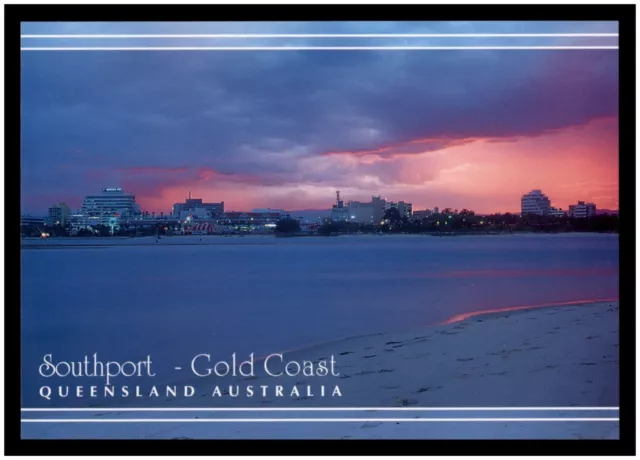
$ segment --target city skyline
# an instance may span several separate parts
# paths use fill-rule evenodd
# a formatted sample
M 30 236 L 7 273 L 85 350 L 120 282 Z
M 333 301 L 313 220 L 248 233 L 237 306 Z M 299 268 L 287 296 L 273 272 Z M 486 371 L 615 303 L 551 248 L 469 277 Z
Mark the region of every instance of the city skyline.
M 414 210 L 429 208 L 469 208 L 481 213 L 518 212 L 522 194 L 540 188 L 551 198 L 553 206 L 565 209 L 578 201 L 595 202 L 599 208 L 618 210 L 618 53 L 607 50 L 465 51 L 285 52 L 88 52 L 44 52 L 22 53 L 22 213 L 43 215 L 51 204 L 63 201 L 76 210 L 85 195 L 116 185 L 134 194 L 143 211 L 167 213 L 190 193 L 207 201 L 225 201 L 227 209 L 279 208 L 291 210 L 330 209 L 337 189 L 346 200 L 363 201 L 379 193 L 391 200 L 412 202 Z M 618 32 L 616 23 L 579 22 L 469 23 L 391 23 L 123 24 L 24 23 L 22 33 L 511 33 L 515 32 L 554 33 Z M 467 38 L 455 44 L 471 44 Z
M 192 196 L 190 190 L 181 202 L 172 203 L 172 209 L 168 211 L 152 211 L 140 208 L 140 204 L 136 202 L 136 194 L 123 189 L 119 187 L 102 188 L 102 193 L 110 191 L 117 191 L 133 197 L 133 202 L 137 207 L 140 214 L 145 214 L 163 216 L 161 215 L 169 216 L 176 215 L 176 208 L 180 209 L 190 202 L 195 206 L 204 202 L 205 207 L 212 206 L 224 206 L 224 200 L 214 203 L 208 203 L 206 198 Z M 498 211 L 487 213 L 464 206 L 454 208 L 450 206 L 441 206 L 435 205 L 419 208 L 415 208 L 412 203 L 401 200 L 390 200 L 378 194 L 369 198 L 375 198 L 382 199 L 384 203 L 395 205 L 399 203 L 404 206 L 405 203 L 416 212 L 431 211 L 441 209 L 462 210 L 469 210 L 479 215 L 500 214 L 510 213 L 511 214 L 524 214 L 522 210 L 524 205 L 522 200 L 520 206 L 520 210 L 512 211 Z M 368 204 L 362 202 L 368 200 L 356 200 L 344 199 L 340 197 L 329 207 L 323 208 L 310 208 L 290 209 L 285 212 L 309 212 L 327 213 L 327 217 L 336 206 L 336 203 L 344 202 L 345 207 L 351 203 L 360 204 Z M 262 208 L 240 209 L 232 209 L 228 208 L 223 212 L 240 213 L 279 211 L 284 212 L 286 210 L 273 207 L 266 207 Z M 551 200 L 549 202 L 550 209 L 558 212 L 562 211 L 566 214 L 576 204 L 581 205 L 586 202 L 583 200 L 579 200 L 564 207 L 558 206 L 555 201 Z M 97 194 L 93 193 L 84 197 L 82 206 L 74 207 L 65 202 L 57 202 L 52 205 L 55 207 L 61 205 L 67 206 L 72 213 L 75 212 L 83 213 L 82 209 L 86 205 L 87 199 Z M 607 213 L 611 212 L 618 213 L 617 209 L 605 209 L 598 207 L 598 213 Z M 524 194 L 519 198 L 523 199 L 532 193 L 541 192 L 540 190 L 533 190 Z M 32 216 L 37 218 L 38 214 L 28 213 L 20 213 L 26 217 Z M 597 203 L 586 203 L 595 206 Z M 339 197 L 339 191 L 336 191 Z

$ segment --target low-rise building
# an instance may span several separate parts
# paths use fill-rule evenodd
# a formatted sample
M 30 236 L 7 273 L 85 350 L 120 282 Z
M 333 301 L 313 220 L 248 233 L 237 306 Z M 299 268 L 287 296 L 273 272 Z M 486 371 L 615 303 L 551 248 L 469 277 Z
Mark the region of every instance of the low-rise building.
M 174 211 L 173 217 L 182 220 L 189 218 L 203 219 L 210 218 L 218 213 L 212 213 L 208 208 L 202 207 L 194 207 L 189 209 L 182 209 L 176 212 Z
M 363 224 L 379 224 L 384 215 L 386 200 L 381 198 L 380 196 L 372 196 L 371 201 L 369 202 L 361 202 L 356 200 L 347 202 L 346 211 L 339 214 L 340 216 L 344 216 L 344 218 L 339 220 L 347 220 L 351 222 Z M 338 206 L 334 206 L 334 210 L 341 210 L 340 206 L 342 202 L 338 200 Z
M 374 207 L 373 203 L 365 203 L 357 201 L 352 201 L 348 203 L 348 208 L 349 220 L 350 222 L 366 224 L 374 224 Z
M 583 201 L 578 201 L 578 203 L 574 205 L 569 205 L 569 216 L 576 218 L 587 218 L 592 217 L 596 215 L 596 205 L 593 203 L 586 203 Z
M 567 213 L 560 208 L 551 207 L 549 213 L 549 215 L 556 217 L 561 217 L 566 216 Z
M 336 191 L 336 203 L 332 207 L 330 216 L 331 220 L 336 221 L 349 221 L 350 217 L 348 208 L 344 205 L 344 201 L 340 197 L 340 191 Z
M 45 224 L 45 217 L 26 215 L 21 215 L 21 226 L 44 226 Z
M 282 215 L 277 212 L 256 213 L 252 212 L 225 212 L 214 216 L 205 220 L 219 226 L 226 226 L 234 228 L 238 230 L 260 230 L 275 229 L 278 221 L 284 217 L 289 217 L 288 214 Z
M 424 209 L 426 210 L 420 210 L 413 212 L 412 217 L 413 220 L 418 220 L 423 219 L 429 217 L 433 214 L 433 211 L 429 209 Z
M 173 215 L 176 216 L 192 214 L 196 212 L 200 213 L 204 212 L 211 216 L 217 214 L 224 213 L 224 201 L 220 202 L 215 202 L 209 203 L 203 202 L 203 200 L 199 198 L 192 198 L 189 192 L 189 196 L 184 203 L 175 203 L 173 206 Z

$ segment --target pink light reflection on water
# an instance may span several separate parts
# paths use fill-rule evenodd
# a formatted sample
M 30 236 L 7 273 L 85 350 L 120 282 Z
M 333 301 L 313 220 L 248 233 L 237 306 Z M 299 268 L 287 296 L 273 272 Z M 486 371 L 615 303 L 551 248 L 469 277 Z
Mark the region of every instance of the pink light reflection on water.
M 462 321 L 476 316 L 488 314 L 508 312 L 531 309 L 558 306 L 580 305 L 589 303 L 618 301 L 620 298 L 602 298 L 598 299 L 588 299 L 541 304 L 535 305 L 514 306 L 492 309 L 482 310 L 455 315 L 441 323 L 437 325 L 447 325 Z
M 387 279 L 392 278 L 415 279 L 427 279 L 432 278 L 436 279 L 459 278 L 486 278 L 490 277 L 497 278 L 538 277 L 551 276 L 555 277 L 564 276 L 616 276 L 620 273 L 617 268 L 601 269 L 489 269 L 473 270 L 435 271 L 413 273 L 409 272 L 398 271 L 394 273 L 386 272 L 373 272 L 345 273 L 343 272 L 314 274 L 315 277 L 329 279 Z

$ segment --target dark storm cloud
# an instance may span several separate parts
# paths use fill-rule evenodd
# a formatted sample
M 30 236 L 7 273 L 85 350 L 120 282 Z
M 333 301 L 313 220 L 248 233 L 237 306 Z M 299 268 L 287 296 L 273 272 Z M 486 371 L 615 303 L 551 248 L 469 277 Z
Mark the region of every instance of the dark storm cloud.
M 22 60 L 23 177 L 53 191 L 72 190 L 82 195 L 96 186 L 81 180 L 69 184 L 61 164 L 76 170 L 78 178 L 86 177 L 89 171 L 102 170 L 102 176 L 114 181 L 131 179 L 132 170 L 146 170 L 139 178 L 157 187 L 190 179 L 184 171 L 212 170 L 217 174 L 209 178 L 269 184 L 307 180 L 322 182 L 323 176 L 300 170 L 301 160 L 332 153 L 389 156 L 433 151 L 477 138 L 509 138 L 535 135 L 617 114 L 617 52 L 613 51 L 435 51 L 97 52 L 24 52 Z M 491 32 L 484 23 L 434 23 L 426 28 L 414 22 L 399 30 L 397 23 L 377 25 L 375 32 Z M 22 29 L 26 33 L 131 33 L 131 26 L 102 25 L 92 32 L 75 25 L 42 27 Z M 329 28 L 312 25 L 311 32 L 369 32 L 371 24 L 343 24 Z M 494 25 L 493 31 L 563 31 L 560 24 L 546 25 L 543 29 L 510 23 Z M 210 33 L 211 27 L 174 25 L 168 33 Z M 569 31 L 611 31 L 610 26 L 578 24 Z M 277 33 L 309 33 L 308 25 L 291 24 Z M 215 32 L 230 33 L 238 29 L 216 26 Z M 273 32 L 272 28 L 261 26 L 251 32 Z

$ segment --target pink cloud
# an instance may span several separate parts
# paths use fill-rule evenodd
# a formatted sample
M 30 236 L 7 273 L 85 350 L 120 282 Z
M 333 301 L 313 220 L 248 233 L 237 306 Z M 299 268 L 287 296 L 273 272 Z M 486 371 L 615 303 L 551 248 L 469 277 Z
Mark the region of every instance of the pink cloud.
M 534 136 L 500 138 L 447 140 L 420 139 L 396 145 L 356 152 L 333 152 L 319 157 L 300 160 L 296 165 L 299 171 L 286 176 L 286 182 L 275 173 L 254 174 L 228 173 L 209 168 L 176 167 L 172 168 L 140 167 L 119 170 L 123 185 L 134 192 L 144 208 L 169 211 L 173 203 L 183 201 L 189 192 L 210 201 L 224 201 L 228 210 L 246 210 L 254 207 L 311 208 L 329 208 L 333 203 L 335 190 L 341 190 L 346 199 L 366 199 L 373 194 L 381 194 L 389 199 L 411 201 L 416 209 L 437 207 L 468 208 L 481 212 L 519 212 L 521 195 L 537 187 L 549 195 L 553 205 L 566 209 L 569 204 L 582 200 L 594 201 L 599 208 L 618 209 L 618 133 L 617 118 L 607 117 L 579 126 L 574 126 Z M 424 148 L 439 145 L 437 154 Z M 414 146 L 417 153 L 406 154 Z

